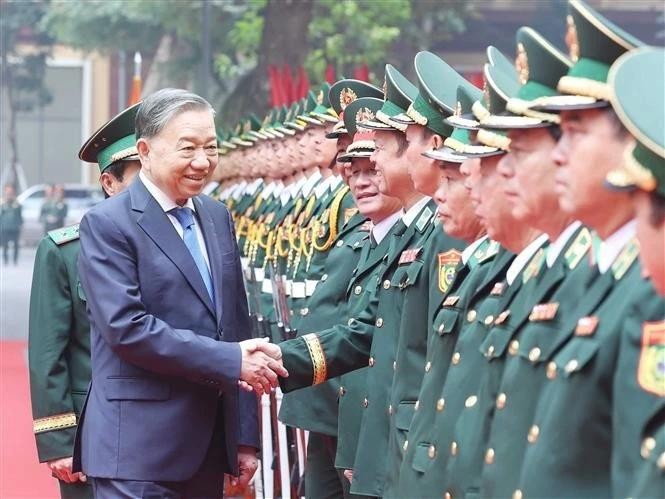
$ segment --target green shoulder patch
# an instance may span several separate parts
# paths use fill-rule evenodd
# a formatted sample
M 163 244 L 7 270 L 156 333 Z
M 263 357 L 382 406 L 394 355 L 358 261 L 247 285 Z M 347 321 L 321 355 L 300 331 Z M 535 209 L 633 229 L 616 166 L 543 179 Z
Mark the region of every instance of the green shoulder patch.
M 434 212 L 427 206 L 423 211 L 416 223 L 416 227 L 419 232 L 423 232 L 425 228 L 432 218 Z
M 56 245 L 61 245 L 71 241 L 79 239 L 79 223 L 74 225 L 53 230 L 48 232 L 48 236 L 53 240 Z
M 611 270 L 615 279 L 616 280 L 620 280 L 629 269 L 636 259 L 639 254 L 639 244 L 637 239 L 633 238 L 624 248 L 611 266 Z
M 588 252 L 592 245 L 592 236 L 590 231 L 584 226 L 579 232 L 576 238 L 570 245 L 565 253 L 564 257 L 569 269 L 574 269 Z

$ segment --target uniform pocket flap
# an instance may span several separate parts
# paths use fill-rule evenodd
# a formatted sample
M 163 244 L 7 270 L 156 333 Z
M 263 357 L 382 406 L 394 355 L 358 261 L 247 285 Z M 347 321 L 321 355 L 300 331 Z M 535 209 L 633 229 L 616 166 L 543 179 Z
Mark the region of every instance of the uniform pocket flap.
M 514 329 L 512 328 L 494 327 L 489 332 L 481 345 L 480 350 L 483 355 L 488 359 L 500 357 L 504 354 L 513 337 Z
M 408 430 L 414 414 L 414 409 L 415 401 L 407 401 L 399 403 L 395 416 L 395 425 L 397 429 L 402 430 Z
M 171 388 L 169 384 L 163 381 L 149 378 L 129 377 L 108 377 L 105 382 L 105 395 L 108 400 L 169 400 Z
M 417 281 L 420 272 L 423 266 L 423 262 L 419 261 L 414 261 L 406 266 L 398 267 L 396 271 L 395 271 L 391 280 L 391 285 L 402 289 L 414 285 Z
M 434 448 L 430 444 L 422 442 L 424 443 L 419 443 L 414 451 L 413 461 L 412 464 L 412 468 L 416 471 L 423 473 L 427 472 L 433 464 L 435 455 L 433 450 Z
M 580 371 L 594 358 L 599 349 L 599 342 L 588 339 L 573 339 L 563 351 L 557 356 L 556 361 L 557 365 L 561 367 L 566 377 L 571 376 Z
M 434 321 L 433 326 L 434 331 L 440 335 L 449 334 L 454 330 L 457 324 L 461 310 L 454 308 L 447 308 L 443 307 L 438 313 Z

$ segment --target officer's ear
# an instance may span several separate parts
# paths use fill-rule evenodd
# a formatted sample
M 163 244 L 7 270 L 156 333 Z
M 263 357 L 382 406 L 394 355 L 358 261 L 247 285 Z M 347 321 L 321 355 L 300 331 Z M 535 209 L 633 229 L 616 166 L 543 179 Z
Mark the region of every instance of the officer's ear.
M 428 144 L 429 148 L 428 150 L 436 149 L 440 149 L 443 145 L 444 140 L 440 135 L 435 133 L 430 136 L 429 142 Z
M 150 150 L 151 150 L 149 142 L 143 137 L 137 140 L 136 146 L 140 160 L 143 166 L 148 162 Z

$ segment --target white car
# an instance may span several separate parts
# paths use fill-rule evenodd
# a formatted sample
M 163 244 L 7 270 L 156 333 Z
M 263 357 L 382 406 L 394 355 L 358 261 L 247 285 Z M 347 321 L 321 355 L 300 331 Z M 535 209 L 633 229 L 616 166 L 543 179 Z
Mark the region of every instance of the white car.
M 17 199 L 22 206 L 23 227 L 21 236 L 22 244 L 34 245 L 44 236 L 44 226 L 39 220 L 41 207 L 44 201 L 47 184 L 38 184 L 30 187 L 18 195 Z M 65 195 L 64 200 L 68 204 L 68 209 L 65 226 L 74 224 L 79 222 L 87 210 L 105 198 L 100 187 L 81 184 L 64 184 Z

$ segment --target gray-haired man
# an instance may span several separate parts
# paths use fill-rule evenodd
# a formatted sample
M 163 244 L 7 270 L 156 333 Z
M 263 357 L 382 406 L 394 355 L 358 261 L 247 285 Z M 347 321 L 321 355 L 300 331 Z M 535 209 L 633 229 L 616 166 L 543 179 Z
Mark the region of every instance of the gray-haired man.
M 92 478 L 96 497 L 221 497 L 225 471 L 247 483 L 256 468 L 255 449 L 259 446 L 255 396 L 239 391 L 239 387 L 260 393 L 276 385 L 277 375 L 285 375 L 276 347 L 249 339 L 250 326 L 233 223 L 225 206 L 200 194 L 217 164 L 217 143 L 212 108 L 203 98 L 180 89 L 163 89 L 145 98 L 136 116 L 137 148 L 143 169 L 138 178 L 125 192 L 94 207 L 81 222 L 80 278 L 86 293 L 91 329 L 92 383 L 80 422 L 75 451 L 75 466 Z

